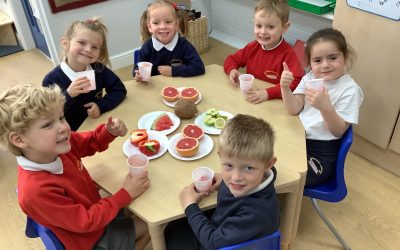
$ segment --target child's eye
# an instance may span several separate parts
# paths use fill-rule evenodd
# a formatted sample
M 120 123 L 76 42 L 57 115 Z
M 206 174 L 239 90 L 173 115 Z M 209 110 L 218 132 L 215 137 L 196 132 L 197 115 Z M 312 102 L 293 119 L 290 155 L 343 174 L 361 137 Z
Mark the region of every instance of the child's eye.
M 321 61 L 321 59 L 317 58 L 318 59 L 313 59 L 312 62 L 316 63 L 320 63 Z
M 100 49 L 96 46 L 93 46 L 92 49 L 96 50 Z
M 227 169 L 229 169 L 233 167 L 231 164 L 223 164 L 223 166 Z
M 252 171 L 254 168 L 250 166 L 244 166 L 244 170 L 247 171 Z
M 86 43 L 83 41 L 79 41 L 77 42 L 81 45 L 85 45 Z
M 275 27 L 271 25 L 268 25 L 267 28 L 269 29 L 273 29 Z
M 257 24 L 256 27 L 257 28 L 261 28 L 261 25 Z
M 58 119 L 61 121 L 65 121 L 65 116 L 62 116 Z
M 41 128 L 48 128 L 52 126 L 53 124 L 53 122 L 45 122 L 47 123 L 43 124 Z

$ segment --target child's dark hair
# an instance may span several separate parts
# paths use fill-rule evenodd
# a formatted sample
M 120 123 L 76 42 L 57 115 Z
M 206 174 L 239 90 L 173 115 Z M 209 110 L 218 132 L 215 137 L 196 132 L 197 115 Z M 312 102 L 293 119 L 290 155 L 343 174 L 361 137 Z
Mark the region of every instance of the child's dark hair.
M 93 18 L 82 21 L 76 21 L 71 23 L 67 28 L 64 34 L 64 37 L 69 41 L 73 38 L 77 29 L 81 28 L 85 28 L 97 33 L 102 37 L 102 44 L 100 48 L 99 58 L 98 56 L 97 62 L 99 62 L 106 66 L 111 66 L 111 63 L 109 57 L 106 36 L 108 31 L 107 28 L 98 17 L 94 17 Z M 65 57 L 66 56 L 68 51 L 64 51 L 63 53 L 63 57 Z
M 260 11 L 267 11 L 267 13 L 276 13 L 276 14 L 281 21 L 283 26 L 284 25 L 289 22 L 289 16 L 290 8 L 288 4 L 287 0 L 260 0 L 256 5 L 254 10 L 254 14 Z
M 188 29 L 188 21 L 189 19 L 187 14 L 186 11 L 177 7 L 176 4 L 168 0 L 157 0 L 152 3 L 148 5 L 148 7 L 143 13 L 141 17 L 140 23 L 141 41 L 143 43 L 149 39 L 150 39 L 152 35 L 149 31 L 147 27 L 147 23 L 149 22 L 149 11 L 150 11 L 155 8 L 161 6 L 165 6 L 171 8 L 171 10 L 175 12 L 176 17 L 179 22 L 179 27 L 180 33 L 184 36 L 186 36 Z
M 338 50 L 342 52 L 348 69 L 350 69 L 354 60 L 356 56 L 355 52 L 351 46 L 347 43 L 345 38 L 343 34 L 339 31 L 335 29 L 331 28 L 326 28 L 316 32 L 310 36 L 307 42 L 305 50 L 305 59 L 308 65 L 310 65 L 311 54 L 311 50 L 314 45 L 319 42 L 324 41 L 328 41 L 332 42 L 336 45 Z

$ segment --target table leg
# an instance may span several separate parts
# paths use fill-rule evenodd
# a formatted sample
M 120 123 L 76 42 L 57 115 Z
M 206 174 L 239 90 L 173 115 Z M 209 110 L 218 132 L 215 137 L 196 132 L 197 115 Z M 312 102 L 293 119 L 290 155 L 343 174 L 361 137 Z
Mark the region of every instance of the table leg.
M 291 237 L 291 241 L 289 242 L 293 242 L 293 239 L 296 237 L 298 228 L 299 218 L 302 205 L 303 195 L 304 187 L 306 179 L 306 174 L 304 173 L 300 178 L 300 182 L 299 186 L 298 195 L 295 212 L 295 216 L 294 218 L 292 232 Z
M 164 230 L 167 224 L 148 224 L 149 232 L 151 238 L 152 248 L 154 250 L 166 250 L 166 246 L 164 234 Z
M 285 195 L 284 205 L 283 205 L 281 213 L 281 224 L 280 228 L 281 234 L 281 249 L 285 250 L 288 249 L 292 239 L 292 229 L 294 225 L 294 222 L 296 211 L 295 212 L 298 196 L 298 186 L 293 192 L 287 193 Z

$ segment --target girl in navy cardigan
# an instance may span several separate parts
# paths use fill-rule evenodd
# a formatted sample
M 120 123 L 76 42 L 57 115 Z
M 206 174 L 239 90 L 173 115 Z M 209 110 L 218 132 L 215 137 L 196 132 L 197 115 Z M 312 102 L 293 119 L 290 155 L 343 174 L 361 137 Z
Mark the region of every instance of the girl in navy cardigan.
M 107 46 L 106 37 L 107 29 L 105 25 L 96 18 L 83 21 L 75 21 L 69 26 L 61 40 L 64 56 L 63 61 L 49 73 L 45 77 L 43 81 L 43 86 L 49 86 L 55 84 L 59 85 L 66 97 L 66 101 L 64 109 L 65 117 L 72 130 L 75 132 L 88 116 L 92 118 L 97 118 L 103 113 L 108 111 L 114 108 L 122 102 L 127 92 L 125 87 L 119 77 L 107 67 L 110 63 Z M 94 79 L 90 79 L 86 76 L 82 76 L 82 73 L 88 73 L 94 70 Z M 103 89 L 105 89 L 105 94 L 103 97 Z
M 144 42 L 139 54 L 138 60 L 135 64 L 133 73 L 136 80 L 142 81 L 143 80 L 138 69 L 137 63 L 143 61 L 151 62 L 153 65 L 151 75 L 159 75 L 177 77 L 190 77 L 205 74 L 205 69 L 204 64 L 196 50 L 189 41 L 179 35 L 179 29 L 185 35 L 187 28 L 187 19 L 185 11 L 177 8 L 175 4 L 169 1 L 163 0 L 157 0 L 149 6 L 142 16 L 141 21 L 141 38 Z

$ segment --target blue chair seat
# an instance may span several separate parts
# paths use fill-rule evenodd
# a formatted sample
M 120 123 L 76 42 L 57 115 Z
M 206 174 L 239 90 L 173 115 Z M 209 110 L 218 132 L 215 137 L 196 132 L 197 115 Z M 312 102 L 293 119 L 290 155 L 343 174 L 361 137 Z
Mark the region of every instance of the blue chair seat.
M 225 247 L 218 249 L 221 250 L 237 250 L 241 249 L 256 250 L 280 250 L 280 231 L 278 231 L 270 235 L 265 236 L 261 238 L 251 240 L 235 245 Z
M 343 136 L 342 139 L 337 158 L 335 173 L 335 176 L 327 182 L 314 186 L 305 187 L 303 192 L 304 196 L 310 197 L 313 206 L 315 210 L 337 239 L 340 242 L 344 249 L 351 249 L 348 245 L 340 235 L 332 224 L 325 215 L 320 208 L 317 203 L 317 199 L 322 200 L 329 202 L 338 202 L 342 200 L 346 197 L 347 193 L 347 188 L 345 183 L 344 174 L 345 160 L 353 140 L 353 133 L 352 126 L 349 127 Z
M 30 238 L 35 238 L 40 237 L 43 243 L 46 248 L 46 250 L 63 250 L 65 249 L 63 245 L 51 230 L 43 226 L 35 221 L 29 217 L 27 217 L 27 222 L 25 231 L 25 235 Z

